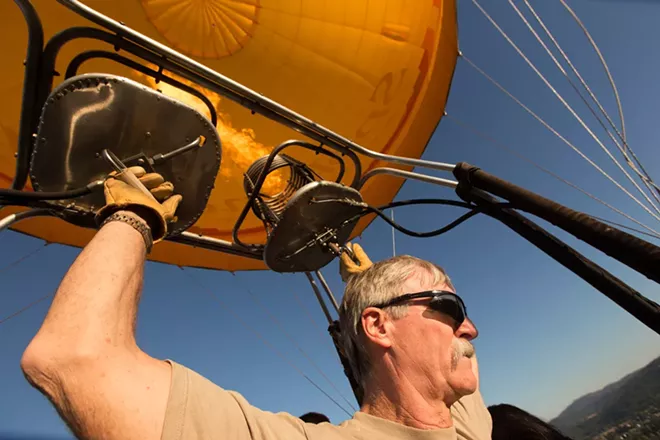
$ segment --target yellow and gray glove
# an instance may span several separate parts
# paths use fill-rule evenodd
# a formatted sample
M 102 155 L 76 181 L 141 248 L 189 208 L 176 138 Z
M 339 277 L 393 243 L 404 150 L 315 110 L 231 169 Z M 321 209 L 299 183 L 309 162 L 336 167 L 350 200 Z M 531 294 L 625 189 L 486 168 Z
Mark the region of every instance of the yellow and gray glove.
M 357 244 L 348 243 L 346 246 L 351 250 L 354 255 L 356 262 L 348 252 L 343 252 L 340 257 L 340 274 L 343 281 L 346 283 L 351 276 L 362 272 L 372 266 L 373 264 L 361 246 Z
M 151 199 L 138 189 L 120 180 L 116 173 L 111 173 L 104 183 L 104 190 L 106 205 L 97 212 L 96 219 L 98 224 L 102 224 L 105 219 L 117 211 L 124 210 L 130 211 L 142 218 L 149 225 L 154 244 L 160 241 L 167 235 L 167 224 L 176 221 L 175 213 L 182 199 L 182 195 L 173 195 L 173 183 L 164 181 L 162 175 L 155 173 L 148 173 L 141 167 L 129 167 L 125 172 L 132 172 L 151 193 L 156 200 Z

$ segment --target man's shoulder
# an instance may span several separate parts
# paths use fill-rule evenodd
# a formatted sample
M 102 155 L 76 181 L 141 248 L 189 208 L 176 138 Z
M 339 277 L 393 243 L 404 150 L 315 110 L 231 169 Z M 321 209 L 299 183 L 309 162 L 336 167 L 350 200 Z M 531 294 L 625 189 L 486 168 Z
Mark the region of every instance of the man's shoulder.
M 305 423 L 299 418 L 284 412 L 275 413 L 257 408 L 251 405 L 243 395 L 237 392 L 225 389 L 195 371 L 171 360 L 167 360 L 172 367 L 172 378 L 164 428 L 163 440 L 222 438 L 241 440 L 340 440 L 348 438 L 340 427 L 326 423 L 319 425 Z
M 451 406 L 450 410 L 453 422 L 456 428 L 457 434 L 459 440 L 490 440 L 492 429 L 492 419 L 488 410 L 478 389 L 476 392 L 463 397 Z
M 253 407 L 241 393 L 224 389 L 190 368 L 168 360 L 172 368 L 172 380 L 166 414 L 163 440 L 198 439 L 218 437 L 242 440 L 345 440 L 372 440 L 376 438 L 384 440 L 415 439 L 452 440 L 484 440 L 490 438 L 490 419 L 487 409 L 485 415 L 489 420 L 483 420 L 484 414 L 479 408 L 480 396 L 460 400 L 452 409 L 455 427 L 433 432 L 418 430 L 359 412 L 338 425 L 327 423 L 318 424 L 306 423 L 293 415 L 283 412 L 274 413 Z

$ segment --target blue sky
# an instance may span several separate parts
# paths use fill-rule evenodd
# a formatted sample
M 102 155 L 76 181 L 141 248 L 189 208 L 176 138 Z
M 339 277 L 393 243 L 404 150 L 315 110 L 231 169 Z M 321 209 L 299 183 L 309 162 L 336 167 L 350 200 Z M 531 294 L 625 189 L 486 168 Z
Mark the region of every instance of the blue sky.
M 482 388 L 487 404 L 510 402 L 547 419 L 555 416 L 572 400 L 617 379 L 660 355 L 659 337 L 562 266 L 494 220 L 477 216 L 448 234 L 432 239 L 417 239 L 397 234 L 396 251 L 435 261 L 448 270 L 481 333 L 476 345 L 481 367 Z M 148 262 L 137 337 L 143 349 L 155 357 L 170 358 L 191 367 L 223 387 L 239 391 L 260 408 L 299 415 L 310 410 L 324 412 L 337 424 L 349 416 L 306 380 L 301 371 L 345 407 L 352 396 L 325 328 L 324 319 L 304 276 L 257 272 L 235 274 L 179 268 Z M 598 43 L 618 84 L 627 123 L 628 139 L 650 174 L 660 179 L 660 156 L 657 150 L 660 103 L 658 42 L 660 38 L 660 4 L 642 1 L 586 0 L 570 2 Z M 657 229 L 660 225 L 465 63 L 459 60 L 447 109 L 449 113 L 487 133 Z M 460 49 L 622 182 L 622 176 L 565 109 L 468 0 L 459 0 Z M 64 435 L 68 432 L 46 400 L 26 383 L 19 370 L 20 355 L 42 321 L 50 301 L 46 300 L 0 326 L 0 432 Z M 465 161 L 576 209 L 620 222 L 626 220 L 446 119 L 442 121 L 423 157 L 444 162 Z M 43 246 L 43 242 L 11 232 L 0 234 L 0 319 L 54 290 L 79 250 L 56 245 Z M 613 117 L 615 113 L 614 99 L 598 60 L 577 27 L 557 2 L 532 2 Z M 598 128 L 565 81 L 505 1 L 482 0 L 483 5 L 576 108 L 592 128 Z M 660 301 L 659 286 L 558 230 L 551 231 L 655 301 Z M 410 229 L 430 231 L 461 215 L 455 208 L 410 207 L 396 211 L 396 220 Z M 391 228 L 377 220 L 362 234 L 361 243 L 375 260 L 392 255 Z M 451 191 L 414 182 L 406 183 L 396 199 L 420 197 L 454 197 Z M 337 295 L 342 293 L 336 261 L 322 271 Z M 3 269 L 17 258 L 39 248 L 44 248 L 19 264 Z M 321 368 L 321 375 L 308 359 Z

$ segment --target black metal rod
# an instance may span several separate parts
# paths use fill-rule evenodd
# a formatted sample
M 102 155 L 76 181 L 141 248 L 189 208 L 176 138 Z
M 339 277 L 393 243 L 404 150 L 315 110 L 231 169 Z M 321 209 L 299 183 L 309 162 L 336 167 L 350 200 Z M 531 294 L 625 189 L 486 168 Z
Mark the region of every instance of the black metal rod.
M 339 306 L 329 286 L 323 276 L 320 270 L 315 271 L 315 272 L 317 276 L 331 303 L 335 309 L 335 311 L 339 312 Z
M 338 162 L 339 169 L 338 174 L 335 180 L 336 183 L 340 183 L 345 173 L 345 165 L 343 159 L 334 153 L 323 149 L 321 145 L 318 148 L 317 154 L 321 154 L 325 155 L 334 159 Z M 324 180 L 321 176 L 320 176 L 312 169 L 310 169 L 316 176 Z
M 333 320 L 320 292 L 320 290 L 317 285 L 316 282 L 310 272 L 305 272 L 305 274 L 323 311 L 327 319 L 329 324 L 332 324 Z
M 198 136 L 198 138 L 186 145 L 171 151 L 167 153 L 154 155 L 152 159 L 155 165 L 157 165 L 169 160 L 177 156 L 185 153 L 199 147 L 202 142 L 202 138 Z
M 484 197 L 481 191 L 467 186 L 459 185 L 457 192 L 462 199 L 471 201 L 479 206 L 480 210 L 490 216 L 500 221 L 568 269 L 573 272 L 651 329 L 660 335 L 660 305 L 645 297 L 599 266 L 533 222 L 512 209 L 502 208 L 493 203 L 489 196 Z
M 165 240 L 169 241 L 197 247 L 229 254 L 256 260 L 263 260 L 263 253 L 248 250 L 233 243 L 227 241 L 188 232 L 184 232 L 174 236 L 167 236 Z
M 82 64 L 88 60 L 95 58 L 105 58 L 117 62 L 144 74 L 171 85 L 192 95 L 199 99 L 208 107 L 212 124 L 217 127 L 217 112 L 214 106 L 211 102 L 205 95 L 194 88 L 182 83 L 159 72 L 149 68 L 117 53 L 100 50 L 94 50 L 81 53 L 72 59 L 67 68 L 65 76 L 66 80 L 76 75 L 78 70 Z
M 17 190 L 23 189 L 27 181 L 33 142 L 32 135 L 36 128 L 41 105 L 37 102 L 38 95 L 35 85 L 38 80 L 44 40 L 43 28 L 38 15 L 35 9 L 29 0 L 13 0 L 21 11 L 26 22 L 28 31 L 28 42 L 26 55 L 22 98 L 16 158 L 16 169 L 11 188 Z
M 644 275 L 650 279 L 660 283 L 660 248 L 639 238 L 599 221 L 584 213 L 576 211 L 490 174 L 476 167 L 466 163 L 458 163 L 453 173 L 459 181 L 466 185 L 480 189 L 507 200 L 516 208 L 528 212 L 548 221 L 578 238 Z
M 206 236 L 195 234 L 188 232 L 184 232 L 174 236 L 167 236 L 165 240 L 229 254 L 256 260 L 262 260 L 263 257 L 261 253 L 249 251 L 230 242 Z M 59 217 L 67 210 L 66 206 L 51 204 L 45 204 L 41 201 L 26 201 L 29 203 L 16 203 L 15 206 L 38 206 L 38 208 L 9 215 L 0 221 L 0 231 L 23 219 L 38 216 L 55 216 Z M 2 200 L 3 205 L 10 206 Z
M 12 201 L 39 200 L 39 201 L 54 200 L 66 200 L 81 197 L 92 193 L 95 189 L 100 188 L 103 184 L 103 180 L 97 180 L 83 187 L 70 190 L 54 192 L 30 191 L 21 191 L 10 189 L 0 189 L 0 200 L 2 200 L 4 205 L 13 205 Z

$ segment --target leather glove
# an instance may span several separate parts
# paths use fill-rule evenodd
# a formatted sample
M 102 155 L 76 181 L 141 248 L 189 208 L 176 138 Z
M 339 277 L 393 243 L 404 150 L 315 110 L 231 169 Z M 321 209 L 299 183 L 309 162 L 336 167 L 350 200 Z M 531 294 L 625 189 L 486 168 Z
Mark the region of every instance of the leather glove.
M 355 262 L 347 252 L 343 252 L 340 257 L 340 270 L 341 278 L 346 283 L 351 276 L 364 271 L 373 265 L 373 264 L 361 246 L 358 244 L 347 243 L 347 247 L 352 250 L 359 264 Z
M 135 166 L 123 172 L 132 172 L 151 193 L 155 197 L 156 201 L 148 197 L 141 191 L 117 178 L 118 174 L 114 172 L 104 181 L 104 190 L 106 205 L 97 212 L 96 220 L 99 225 L 109 216 L 118 211 L 125 210 L 133 212 L 142 218 L 150 226 L 154 244 L 160 241 L 167 235 L 167 224 L 176 221 L 175 212 L 182 199 L 182 195 L 173 195 L 173 183 L 164 181 L 162 175 L 155 173 L 147 174 L 143 167 Z

